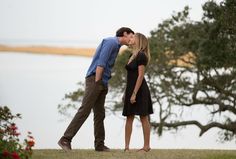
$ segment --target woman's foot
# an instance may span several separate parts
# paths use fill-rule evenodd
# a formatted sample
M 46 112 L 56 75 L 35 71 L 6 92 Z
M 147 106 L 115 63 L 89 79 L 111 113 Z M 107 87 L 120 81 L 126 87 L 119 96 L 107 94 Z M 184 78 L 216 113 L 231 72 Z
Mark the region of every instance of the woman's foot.
M 131 150 L 129 148 L 125 148 L 124 151 L 125 152 L 129 152 Z
M 152 149 L 150 148 L 142 148 L 138 150 L 138 152 L 145 151 L 143 152 L 148 152 Z

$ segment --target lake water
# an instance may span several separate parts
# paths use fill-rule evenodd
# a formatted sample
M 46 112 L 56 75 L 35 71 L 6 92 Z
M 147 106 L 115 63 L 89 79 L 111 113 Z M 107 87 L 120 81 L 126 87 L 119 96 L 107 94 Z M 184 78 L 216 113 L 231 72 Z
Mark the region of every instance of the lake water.
M 60 121 L 65 118 L 59 114 L 56 106 L 61 103 L 65 93 L 75 90 L 77 87 L 76 83 L 80 81 L 84 81 L 84 77 L 92 59 L 83 57 L 73 56 L 47 55 L 39 55 L 23 53 L 12 53 L 0 52 L 0 106 L 6 105 L 9 106 L 13 113 L 21 113 L 23 118 L 16 121 L 22 135 L 22 140 L 25 136 L 27 131 L 32 131 L 36 141 L 35 148 L 59 148 L 57 142 L 65 130 L 71 119 Z M 194 126 L 189 127 L 189 128 L 182 130 L 177 134 L 169 133 L 171 132 L 166 133 L 161 137 L 159 137 L 153 132 L 151 136 L 151 148 L 177 149 L 181 148 L 204 149 L 236 149 L 235 142 L 221 143 L 217 142 L 217 129 L 213 129 L 201 137 L 199 137 L 199 129 Z M 108 115 L 105 120 L 106 137 L 105 144 L 112 148 L 124 148 L 124 119 L 119 112 L 118 115 Z M 93 148 L 93 114 L 91 114 L 73 140 L 72 145 L 73 148 Z M 139 121 L 135 120 L 131 143 L 131 148 L 141 148 L 143 143 L 142 132 Z M 151 117 L 155 117 L 159 114 L 155 114 Z

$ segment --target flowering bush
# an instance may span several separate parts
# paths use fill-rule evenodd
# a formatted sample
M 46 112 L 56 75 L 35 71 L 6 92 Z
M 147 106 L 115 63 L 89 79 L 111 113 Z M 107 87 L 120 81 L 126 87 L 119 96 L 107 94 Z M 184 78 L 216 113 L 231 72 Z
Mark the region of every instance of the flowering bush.
M 5 159 L 27 159 L 31 158 L 32 154 L 32 148 L 34 145 L 35 144 L 33 136 L 32 136 L 31 132 L 28 132 L 27 138 L 25 139 L 23 144 L 20 144 L 19 136 L 20 134 L 16 125 L 13 121 L 16 118 L 21 118 L 21 116 L 20 114 L 12 115 L 12 114 L 9 108 L 5 106 L 4 107 L 0 106 L 0 158 L 2 157 Z

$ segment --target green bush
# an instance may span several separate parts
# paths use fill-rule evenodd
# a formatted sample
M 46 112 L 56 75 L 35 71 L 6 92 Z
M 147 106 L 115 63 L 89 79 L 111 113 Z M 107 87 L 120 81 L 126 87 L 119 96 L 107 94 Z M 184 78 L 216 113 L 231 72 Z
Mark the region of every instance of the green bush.
M 28 132 L 27 138 L 24 140 L 23 144 L 20 144 L 19 136 L 20 134 L 16 125 L 14 122 L 14 119 L 18 118 L 22 118 L 20 114 L 13 115 L 8 107 L 4 106 L 5 107 L 0 106 L 0 156 L 4 158 L 5 159 L 27 159 L 31 158 L 32 154 L 32 148 L 34 145 L 35 144 L 33 136 L 32 137 L 31 132 Z

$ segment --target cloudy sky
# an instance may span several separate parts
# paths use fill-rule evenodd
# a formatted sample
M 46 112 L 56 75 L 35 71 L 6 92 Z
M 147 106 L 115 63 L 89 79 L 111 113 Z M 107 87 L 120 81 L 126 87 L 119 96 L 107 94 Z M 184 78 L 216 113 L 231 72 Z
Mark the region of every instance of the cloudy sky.
M 0 43 L 22 42 L 24 41 L 38 44 L 43 43 L 59 41 L 61 42 L 74 43 L 89 44 L 86 46 L 96 46 L 102 37 L 114 35 L 115 31 L 122 26 L 127 26 L 132 28 L 136 32 L 141 32 L 148 35 L 151 30 L 155 29 L 160 22 L 165 19 L 170 17 L 175 11 L 180 11 L 187 5 L 191 8 L 190 15 L 191 19 L 196 20 L 201 20 L 202 12 L 201 6 L 207 0 L 118 0 L 60 0 L 0 0 L 0 19 L 1 23 L 0 28 Z

